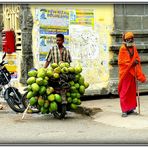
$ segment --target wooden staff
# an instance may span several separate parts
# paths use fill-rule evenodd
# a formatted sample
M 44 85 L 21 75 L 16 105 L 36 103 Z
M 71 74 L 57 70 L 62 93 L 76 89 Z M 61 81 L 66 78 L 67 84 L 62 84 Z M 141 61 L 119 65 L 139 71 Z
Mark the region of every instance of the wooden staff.
M 138 66 L 135 66 L 135 73 L 136 77 L 135 75 L 136 83 L 136 92 L 137 96 L 138 108 L 138 113 L 140 116 L 140 102 L 139 89 L 138 85 L 137 72 L 137 68 L 136 67 Z
M 27 112 L 28 108 L 30 107 L 30 103 L 29 103 L 23 114 L 22 119 L 22 121 L 24 117 Z

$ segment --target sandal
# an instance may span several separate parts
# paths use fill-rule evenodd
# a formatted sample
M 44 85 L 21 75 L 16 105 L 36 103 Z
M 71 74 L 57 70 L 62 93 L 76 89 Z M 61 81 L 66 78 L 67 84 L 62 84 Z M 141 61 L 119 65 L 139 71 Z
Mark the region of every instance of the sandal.
M 133 115 L 138 115 L 138 113 L 133 111 L 133 112 L 129 114 Z
M 132 110 L 127 113 L 127 114 L 138 115 L 138 113 L 133 110 Z
M 122 112 L 122 117 L 127 117 L 128 116 L 126 112 L 124 112 L 123 114 Z

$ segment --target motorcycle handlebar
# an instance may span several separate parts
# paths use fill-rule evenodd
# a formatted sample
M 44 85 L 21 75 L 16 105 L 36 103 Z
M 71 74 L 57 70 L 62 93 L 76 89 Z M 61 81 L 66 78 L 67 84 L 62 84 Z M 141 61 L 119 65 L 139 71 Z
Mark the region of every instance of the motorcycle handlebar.
M 0 66 L 2 66 L 6 64 L 4 62 L 6 61 L 2 61 L 0 64 Z
M 0 64 L 0 66 L 5 66 L 3 65 L 8 64 L 8 62 L 2 61 Z
M 8 63 L 4 61 L 4 59 L 6 56 L 6 51 L 2 57 L 2 63 L 1 61 L 0 66 L 3 66 Z

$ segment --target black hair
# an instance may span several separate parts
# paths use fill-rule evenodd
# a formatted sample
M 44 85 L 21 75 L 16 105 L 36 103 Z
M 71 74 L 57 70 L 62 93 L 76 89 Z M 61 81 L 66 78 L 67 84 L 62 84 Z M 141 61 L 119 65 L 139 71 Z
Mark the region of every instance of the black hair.
M 64 41 L 64 35 L 62 34 L 57 34 L 56 36 L 58 39 L 58 37 L 63 39 Z

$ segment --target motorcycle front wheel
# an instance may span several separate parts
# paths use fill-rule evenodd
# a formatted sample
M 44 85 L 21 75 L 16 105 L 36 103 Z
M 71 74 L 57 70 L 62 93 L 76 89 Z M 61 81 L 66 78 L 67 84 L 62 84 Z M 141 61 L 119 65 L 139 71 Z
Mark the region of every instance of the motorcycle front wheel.
M 16 112 L 20 112 L 20 113 L 24 112 L 25 108 L 23 104 L 22 103 L 22 96 L 20 92 L 19 92 L 17 88 L 13 87 L 10 87 L 6 89 L 4 93 L 4 98 L 11 109 Z

